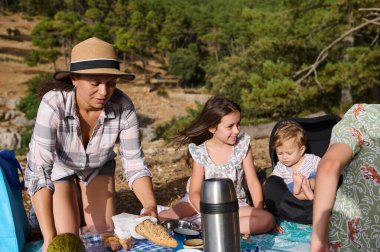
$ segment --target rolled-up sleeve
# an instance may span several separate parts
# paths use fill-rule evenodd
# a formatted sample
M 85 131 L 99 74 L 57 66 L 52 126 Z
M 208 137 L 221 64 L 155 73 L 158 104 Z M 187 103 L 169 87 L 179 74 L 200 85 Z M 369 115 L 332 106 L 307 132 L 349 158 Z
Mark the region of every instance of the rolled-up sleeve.
M 37 115 L 32 137 L 29 146 L 29 151 L 27 157 L 27 165 L 25 171 L 25 181 L 28 192 L 32 197 L 39 189 L 46 187 L 54 191 L 54 186 L 51 180 L 51 174 L 54 160 L 55 146 L 56 142 L 57 116 L 57 112 L 54 107 L 50 105 L 46 99 L 43 99 L 40 104 Z
M 336 124 L 333 128 L 330 143 L 330 145 L 336 143 L 344 143 L 352 150 L 354 155 L 360 151 L 361 145 L 365 144 L 367 138 L 368 139 L 364 125 L 362 123 L 362 113 L 365 109 L 365 105 L 361 104 L 355 104 L 347 111 L 341 121 Z
M 125 174 L 126 179 L 130 188 L 131 188 L 134 181 L 139 178 L 146 176 L 152 177 L 152 173 L 148 168 L 145 162 L 144 155 L 141 146 L 139 136 L 139 129 L 137 117 L 135 109 L 132 107 L 124 111 L 121 119 L 122 121 L 122 128 L 120 134 L 120 150 L 122 161 L 122 163 Z

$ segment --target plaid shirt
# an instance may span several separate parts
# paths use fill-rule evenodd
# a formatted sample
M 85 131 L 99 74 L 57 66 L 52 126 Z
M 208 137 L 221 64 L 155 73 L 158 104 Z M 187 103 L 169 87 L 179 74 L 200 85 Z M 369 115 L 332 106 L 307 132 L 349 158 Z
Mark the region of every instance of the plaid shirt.
M 144 176 L 152 177 L 152 173 L 146 166 L 139 139 L 139 130 L 136 112 L 133 104 L 130 98 L 117 88 L 99 116 L 86 149 L 82 143 L 80 124 L 76 109 L 75 91 L 51 91 L 44 95 L 39 107 L 32 138 L 30 143 L 25 174 L 25 179 L 29 194 L 32 195 L 44 186 L 54 191 L 53 181 L 75 174 L 87 185 L 98 173 L 105 163 L 115 158 L 116 154 L 114 150 L 115 144 L 119 140 L 123 169 L 130 188 L 135 180 Z

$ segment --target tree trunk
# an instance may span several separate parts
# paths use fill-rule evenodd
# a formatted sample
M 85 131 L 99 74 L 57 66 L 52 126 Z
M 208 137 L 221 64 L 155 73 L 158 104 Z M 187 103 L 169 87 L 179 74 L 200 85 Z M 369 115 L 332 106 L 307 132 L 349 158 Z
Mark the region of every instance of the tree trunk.
M 344 109 L 352 104 L 352 99 L 353 101 L 351 90 L 352 84 L 351 86 L 350 76 L 351 76 L 349 72 L 346 72 L 346 78 L 345 78 L 347 81 L 346 85 L 342 86 L 341 95 L 341 101 L 340 103 L 342 108 Z M 353 10 L 353 6 L 351 1 L 348 1 L 348 23 L 349 29 L 352 29 L 354 26 Z M 343 40 L 344 44 L 345 52 L 350 48 L 354 46 L 354 33 L 352 33 Z M 349 57 L 347 53 L 345 53 L 343 57 L 344 61 L 349 61 Z

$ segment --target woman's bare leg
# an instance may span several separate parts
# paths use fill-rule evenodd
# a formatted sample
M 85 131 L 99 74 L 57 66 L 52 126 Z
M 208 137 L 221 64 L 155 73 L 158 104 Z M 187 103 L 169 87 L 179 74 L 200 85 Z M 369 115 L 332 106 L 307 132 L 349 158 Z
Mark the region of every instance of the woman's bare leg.
M 78 204 L 77 191 L 77 186 L 72 179 L 72 181 L 54 182 L 55 190 L 53 196 L 53 208 L 54 220 L 56 228 L 57 234 L 70 233 L 79 234 L 80 220 L 80 213 Z
M 169 219 L 181 219 L 185 217 L 190 217 L 196 215 L 197 213 L 194 209 L 190 203 L 186 202 L 179 202 L 171 207 L 171 208 L 162 211 L 158 214 L 159 216 L 160 221 L 163 221 Z
M 113 230 L 114 226 L 113 227 L 112 217 L 116 213 L 115 209 L 114 196 L 115 192 L 114 177 L 110 176 L 101 175 L 96 177 L 85 187 L 81 182 L 81 188 L 83 207 L 84 217 L 85 221 L 88 231 L 92 232 L 101 233 Z
M 249 206 L 239 207 L 239 218 L 240 232 L 243 234 L 256 234 L 265 233 L 271 231 L 275 226 L 275 219 L 273 215 L 267 211 L 263 209 L 255 208 Z

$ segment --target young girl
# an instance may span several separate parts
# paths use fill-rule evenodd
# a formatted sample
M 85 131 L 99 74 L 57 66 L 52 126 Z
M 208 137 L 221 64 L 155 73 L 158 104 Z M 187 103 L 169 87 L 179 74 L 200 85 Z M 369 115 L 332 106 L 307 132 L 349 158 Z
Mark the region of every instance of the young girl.
M 267 232 L 274 228 L 275 224 L 273 215 L 264 209 L 262 188 L 257 176 L 253 161 L 252 152 L 250 145 L 250 137 L 246 134 L 239 135 L 240 131 L 241 109 L 237 104 L 221 96 L 216 96 L 209 99 L 206 103 L 200 115 L 192 124 L 179 134 L 178 138 L 183 143 L 189 143 L 189 151 L 193 160 L 193 169 L 191 177 L 189 192 L 190 203 L 198 213 L 200 209 L 200 196 L 202 183 L 205 179 L 214 178 L 230 178 L 234 183 L 240 208 L 239 209 L 240 231 L 243 234 L 255 234 Z M 255 207 L 251 207 L 248 203 L 248 198 L 243 186 L 244 175 Z
M 290 192 L 299 199 L 304 200 L 313 200 L 314 196 L 313 192 L 317 167 L 321 157 L 311 154 L 305 154 L 306 146 L 306 139 L 303 128 L 296 122 L 291 120 L 284 120 L 275 131 L 273 139 L 273 145 L 276 151 L 278 161 L 274 169 L 273 174 L 283 179 L 287 185 Z

